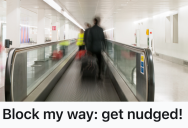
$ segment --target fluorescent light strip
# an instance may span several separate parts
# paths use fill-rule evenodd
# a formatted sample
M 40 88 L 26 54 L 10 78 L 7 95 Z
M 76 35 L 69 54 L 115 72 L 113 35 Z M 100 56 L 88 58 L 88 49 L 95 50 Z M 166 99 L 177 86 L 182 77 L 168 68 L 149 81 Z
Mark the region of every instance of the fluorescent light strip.
M 63 12 L 63 15 L 72 22 L 82 29 L 85 30 L 82 26 L 77 23 L 70 15 L 67 14 L 69 13 Z
M 62 10 L 60 6 L 53 0 L 42 0 L 45 2 L 49 5 L 56 10 L 61 13 Z
M 111 28 L 111 29 L 104 30 L 104 32 L 112 30 L 116 29 L 115 28 Z
M 80 28 L 84 30 L 86 30 L 80 25 L 78 24 L 80 23 L 75 22 L 77 21 L 73 19 L 67 12 L 61 10 L 63 9 L 53 0 L 42 0 L 45 2 L 53 8 L 63 15 L 72 22 Z

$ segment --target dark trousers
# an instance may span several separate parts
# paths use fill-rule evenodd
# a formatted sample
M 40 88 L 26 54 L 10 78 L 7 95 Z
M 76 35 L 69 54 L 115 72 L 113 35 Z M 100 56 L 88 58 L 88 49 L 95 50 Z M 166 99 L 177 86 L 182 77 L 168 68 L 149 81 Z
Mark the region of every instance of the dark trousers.
M 84 50 L 85 50 L 85 45 L 81 45 L 83 46 L 79 46 L 79 51 Z
M 99 78 L 101 74 L 101 70 L 102 58 L 101 52 L 96 52 L 98 53 L 92 53 L 92 55 L 96 56 L 96 57 L 98 61 L 97 62 L 99 69 Z

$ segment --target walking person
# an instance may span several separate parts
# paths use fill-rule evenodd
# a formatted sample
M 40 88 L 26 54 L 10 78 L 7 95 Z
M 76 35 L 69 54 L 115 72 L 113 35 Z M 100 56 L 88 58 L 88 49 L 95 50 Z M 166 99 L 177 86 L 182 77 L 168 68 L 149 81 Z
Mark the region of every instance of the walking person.
M 81 59 L 85 54 L 86 51 L 85 50 L 84 35 L 84 33 L 83 29 L 81 29 L 79 34 L 78 37 L 76 44 L 77 45 L 79 46 L 79 51 L 77 52 L 76 59 L 81 60 Z
M 94 25 L 91 29 L 90 27 L 89 34 L 89 43 L 87 44 L 88 50 L 89 51 L 93 54 L 91 55 L 95 55 L 96 56 L 98 61 L 97 62 L 99 69 L 98 75 L 98 79 L 101 79 L 101 67 L 102 57 L 101 52 L 104 47 L 105 49 L 105 38 L 103 30 L 100 26 L 99 28 L 99 20 L 98 18 L 94 18 L 93 23 L 94 21 Z
M 0 42 L 0 54 L 2 52 L 3 48 L 2 44 Z
M 84 50 L 85 50 L 84 37 L 84 33 L 83 29 L 81 29 L 79 35 L 78 36 L 77 43 L 76 43 L 79 47 L 79 51 Z
M 91 27 L 92 26 L 88 23 L 86 23 L 86 26 L 87 28 L 84 33 L 84 42 L 87 49 L 88 39 L 89 35 L 89 31 Z

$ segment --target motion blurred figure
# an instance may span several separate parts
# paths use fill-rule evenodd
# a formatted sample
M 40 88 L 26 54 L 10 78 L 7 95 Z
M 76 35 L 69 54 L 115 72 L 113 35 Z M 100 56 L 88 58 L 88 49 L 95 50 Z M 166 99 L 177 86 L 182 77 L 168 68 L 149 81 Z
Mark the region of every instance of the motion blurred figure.
M 90 27 L 89 36 L 88 51 L 89 51 L 93 54 L 91 55 L 95 55 L 96 56 L 98 61 L 97 61 L 99 69 L 98 79 L 101 79 L 101 58 L 102 60 L 101 56 L 102 58 L 101 52 L 102 48 L 105 48 L 105 38 L 104 33 L 102 28 L 98 26 L 99 24 L 99 20 L 101 19 L 97 18 L 94 18 L 93 23 L 94 21 L 94 25 L 91 29 Z
M 63 55 L 63 56 L 67 55 L 68 51 L 68 46 L 70 45 L 70 41 L 66 40 L 64 42 L 63 40 L 60 44 L 60 50 L 62 51 Z
M 1 43 L 0 44 L 0 55 L 3 49 L 3 47 Z
M 1 81 L 2 83 L 1 79 L 3 79 L 1 77 L 3 76 L 2 73 L 3 75 L 4 66 L 2 58 L 3 58 L 3 47 L 1 43 L 0 43 L 0 86 L 2 84 Z
M 86 23 L 86 26 L 87 28 L 84 33 L 84 42 L 87 49 L 89 49 L 87 47 L 89 34 L 89 29 L 90 31 L 91 25 L 88 23 Z
M 85 50 L 84 37 L 84 33 L 83 29 L 81 29 L 79 35 L 78 36 L 77 43 L 76 43 L 79 47 L 79 51 L 84 50 Z

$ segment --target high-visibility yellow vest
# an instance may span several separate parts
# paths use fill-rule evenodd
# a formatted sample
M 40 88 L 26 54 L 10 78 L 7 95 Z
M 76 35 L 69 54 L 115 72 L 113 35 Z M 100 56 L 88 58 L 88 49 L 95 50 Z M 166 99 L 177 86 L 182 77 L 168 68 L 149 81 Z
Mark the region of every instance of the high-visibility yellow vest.
M 70 45 L 70 42 L 68 41 L 63 41 L 59 44 L 62 46 L 66 46 Z
M 84 45 L 84 41 L 83 43 L 84 39 L 84 33 L 81 34 L 81 32 L 78 37 L 76 45 L 80 46 Z

